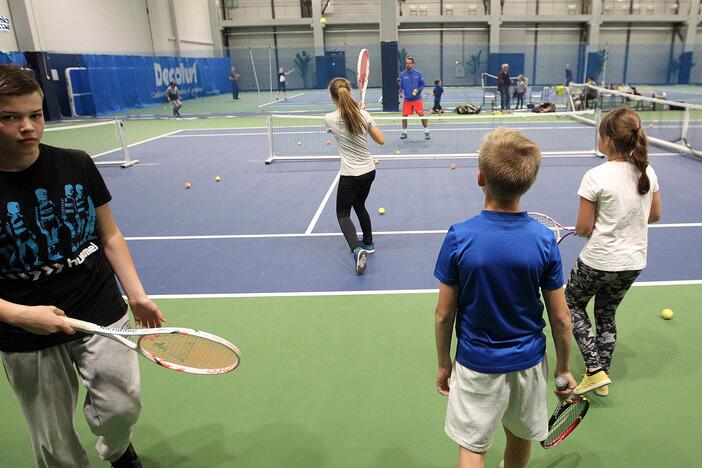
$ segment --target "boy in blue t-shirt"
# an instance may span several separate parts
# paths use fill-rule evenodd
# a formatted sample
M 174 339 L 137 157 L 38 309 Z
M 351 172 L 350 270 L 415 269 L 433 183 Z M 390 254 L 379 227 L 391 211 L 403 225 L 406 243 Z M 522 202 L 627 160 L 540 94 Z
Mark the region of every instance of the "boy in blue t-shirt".
M 444 91 L 443 87 L 441 85 L 441 80 L 436 79 L 438 80 L 434 80 L 435 87 L 433 90 L 432 94 L 434 97 L 434 104 L 430 113 L 433 114 L 442 114 L 443 110 L 441 104 L 441 98 Z
M 539 292 L 543 295 L 555 345 L 557 359 L 554 376 L 565 376 L 569 389 L 555 392 L 560 397 L 567 397 L 577 385 L 569 369 L 572 327 L 570 315 L 565 299 L 561 257 L 553 233 L 519 209 L 520 198 L 535 181 L 541 160 L 539 146 L 515 130 L 499 128 L 486 136 L 479 152 L 478 184 L 485 193 L 485 209 L 477 216 L 452 226 L 447 233 L 438 257 L 434 275 L 441 282 L 435 316 L 435 333 L 438 361 L 437 390 L 448 398 L 445 430 L 448 436 L 459 444 L 459 467 L 482 467 L 494 433 L 501 421 L 506 434 L 505 467 L 525 466 L 530 456 L 531 441 L 543 440 L 547 433 L 547 367 L 545 359 L 546 341 L 544 333 L 543 305 Z M 450 349 L 454 321 L 456 325 L 457 347 L 455 364 L 451 361 Z

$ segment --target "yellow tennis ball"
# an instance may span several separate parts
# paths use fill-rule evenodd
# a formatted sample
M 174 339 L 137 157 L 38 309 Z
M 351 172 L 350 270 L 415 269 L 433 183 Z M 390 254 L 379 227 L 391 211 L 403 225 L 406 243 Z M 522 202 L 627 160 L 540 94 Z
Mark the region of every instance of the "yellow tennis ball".
M 374 159 L 374 164 L 377 165 L 381 162 L 377 159 Z
M 325 24 L 327 23 L 327 19 L 325 17 L 321 17 L 323 18 L 320 18 L 320 22 L 321 24 Z
M 216 182 L 220 182 L 221 181 L 221 177 L 220 176 L 216 176 L 215 179 Z
M 191 188 L 191 184 L 188 182 L 187 181 L 184 185 L 185 189 L 189 189 Z
M 400 150 L 398 150 L 400 149 L 396 150 L 396 154 L 399 155 L 400 154 Z
M 381 216 L 382 215 L 385 213 L 385 209 L 382 207 L 381 206 L 378 210 L 378 212 Z
M 297 145 L 299 146 L 303 144 L 302 143 L 301 141 L 297 141 Z
M 673 319 L 672 318 L 674 314 L 672 310 L 667 308 L 665 309 L 663 309 L 661 313 L 662 318 L 663 318 L 667 320 Z

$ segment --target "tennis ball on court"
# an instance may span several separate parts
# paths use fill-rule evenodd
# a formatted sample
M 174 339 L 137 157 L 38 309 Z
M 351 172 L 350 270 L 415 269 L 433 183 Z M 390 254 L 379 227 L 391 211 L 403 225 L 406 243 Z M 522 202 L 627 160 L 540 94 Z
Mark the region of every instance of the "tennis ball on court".
M 661 313 L 662 318 L 668 320 L 672 319 L 673 315 L 674 315 L 672 310 L 667 308 L 665 309 L 663 309 Z
M 221 181 L 221 177 L 220 176 L 216 176 L 215 179 L 216 182 L 220 182 Z
M 325 143 L 326 145 L 330 145 L 331 143 L 331 141 L 330 140 L 326 140 Z
M 301 141 L 297 141 L 297 145 L 299 146 L 303 144 L 302 143 Z
M 381 215 L 385 214 L 385 209 L 382 207 L 381 207 L 378 209 L 378 213 Z
M 396 154 L 399 155 L 400 154 L 400 150 L 398 150 L 400 149 L 396 150 Z
M 188 182 L 187 181 L 184 185 L 185 189 L 189 189 L 191 188 L 191 184 Z
M 320 22 L 321 24 L 325 24 L 327 23 L 327 19 L 325 17 L 321 17 L 323 18 L 320 18 Z
M 377 165 L 381 162 L 377 159 L 374 159 L 374 164 Z
M 457 165 L 455 164 L 451 164 L 450 167 L 453 171 L 454 170 L 457 168 Z
M 688 143 L 687 142 L 685 146 L 688 148 L 692 148 L 692 144 Z

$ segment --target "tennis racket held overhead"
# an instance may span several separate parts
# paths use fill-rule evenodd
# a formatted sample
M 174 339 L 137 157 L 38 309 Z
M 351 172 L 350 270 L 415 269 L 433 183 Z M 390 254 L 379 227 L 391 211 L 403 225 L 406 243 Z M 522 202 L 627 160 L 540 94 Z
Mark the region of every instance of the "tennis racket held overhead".
M 119 343 L 135 351 L 144 357 L 168 369 L 192 374 L 211 375 L 227 373 L 237 368 L 240 362 L 240 350 L 227 340 L 209 333 L 187 328 L 173 327 L 133 329 L 121 329 L 104 327 L 93 323 L 66 317 L 61 317 L 77 331 L 103 336 Z
M 549 420 L 547 438 L 540 442 L 543 448 L 548 449 L 555 447 L 568 437 L 580 423 L 584 418 L 589 408 L 589 400 L 584 396 L 573 396 L 559 402 Z M 562 391 L 568 387 L 568 382 L 565 377 L 561 376 L 556 378 L 556 388 Z
M 549 216 L 542 213 L 529 211 L 528 214 L 529 216 L 551 230 L 558 244 L 564 239 L 570 235 L 575 234 L 575 230 L 571 228 L 565 227 L 559 223 Z
M 357 83 L 361 97 L 359 104 L 360 109 L 365 109 L 365 96 L 370 74 L 370 61 L 369 54 L 367 49 L 362 49 L 359 54 L 357 66 Z

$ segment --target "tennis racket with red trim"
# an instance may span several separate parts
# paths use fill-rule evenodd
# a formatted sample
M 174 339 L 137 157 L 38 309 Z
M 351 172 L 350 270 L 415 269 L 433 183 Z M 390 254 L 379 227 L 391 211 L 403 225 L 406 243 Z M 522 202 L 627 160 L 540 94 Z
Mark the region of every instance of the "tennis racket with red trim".
M 77 331 L 98 335 L 111 339 L 135 351 L 144 357 L 165 368 L 187 373 L 207 375 L 223 374 L 236 369 L 240 362 L 240 353 L 237 347 L 226 340 L 215 335 L 193 329 L 172 327 L 135 329 L 120 329 L 104 327 L 88 322 L 67 317 L 61 317 Z
M 542 213 L 536 212 L 528 212 L 528 215 L 532 218 L 548 228 L 552 231 L 555 237 L 558 244 L 565 238 L 575 233 L 574 229 L 565 227 L 559 223 L 549 216 Z
M 359 104 L 360 109 L 365 109 L 365 99 L 366 91 L 370 75 L 370 61 L 369 54 L 367 49 L 363 49 L 359 52 L 357 67 L 357 82 L 361 97 Z
M 542 447 L 546 449 L 552 448 L 558 445 L 566 439 L 571 434 L 584 418 L 589 408 L 589 400 L 584 396 L 580 395 L 576 396 L 575 395 L 559 402 L 552 415 L 549 420 L 548 427 L 548 435 L 541 443 Z M 567 381 L 564 377 L 560 376 L 556 380 L 556 388 L 561 391 L 566 389 L 568 385 Z

